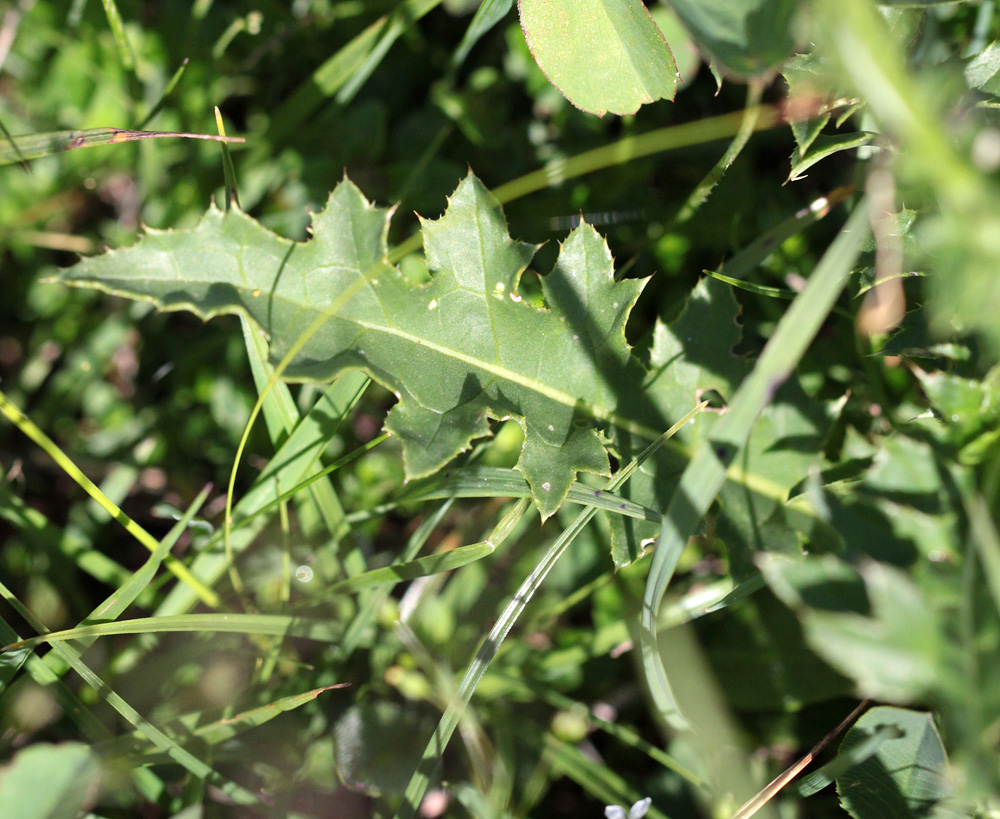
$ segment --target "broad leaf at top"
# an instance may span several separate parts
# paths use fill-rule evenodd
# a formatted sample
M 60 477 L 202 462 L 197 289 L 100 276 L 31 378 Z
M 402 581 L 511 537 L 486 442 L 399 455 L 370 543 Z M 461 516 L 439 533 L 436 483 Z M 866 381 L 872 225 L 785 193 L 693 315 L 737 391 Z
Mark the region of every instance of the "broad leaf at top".
M 609 474 L 609 461 L 600 427 L 619 423 L 652 437 L 670 424 L 649 413 L 633 412 L 645 373 L 625 342 L 624 325 L 644 283 L 637 280 L 614 281 L 612 257 L 604 240 L 587 224 L 576 229 L 564 242 L 554 270 L 542 279 L 546 308 L 532 306 L 518 294 L 519 280 L 535 249 L 510 239 L 500 205 L 471 173 L 454 192 L 444 217 L 422 223 L 428 266 L 435 274 L 427 285 L 415 285 L 387 261 L 386 236 L 390 210 L 375 208 L 347 179 L 337 186 L 324 209 L 313 217 L 313 239 L 299 244 L 274 235 L 242 212 L 210 210 L 194 230 L 149 232 L 137 245 L 83 260 L 61 274 L 62 281 L 153 302 L 164 310 L 190 310 L 205 318 L 224 313 L 246 313 L 270 335 L 272 357 L 279 361 L 311 322 L 328 310 L 329 318 L 292 361 L 285 375 L 300 380 L 327 380 L 348 369 L 362 369 L 400 397 L 385 425 L 402 443 L 407 476 L 430 475 L 489 431 L 488 418 L 516 418 L 526 434 L 518 465 L 544 518 L 562 503 L 578 471 Z M 629 406 L 628 417 L 639 421 L 620 419 L 619 406 Z
M 549 80 L 577 107 L 602 117 L 604 113 L 633 114 L 641 105 L 660 99 L 673 99 L 678 79 L 677 69 L 670 48 L 641 0 L 519 0 L 520 20 L 532 55 Z
M 796 27 L 800 3 L 796 0 L 669 0 L 670 4 L 696 39 L 725 73 L 746 77 L 766 75 L 778 69 L 783 61 L 791 55 L 797 46 Z

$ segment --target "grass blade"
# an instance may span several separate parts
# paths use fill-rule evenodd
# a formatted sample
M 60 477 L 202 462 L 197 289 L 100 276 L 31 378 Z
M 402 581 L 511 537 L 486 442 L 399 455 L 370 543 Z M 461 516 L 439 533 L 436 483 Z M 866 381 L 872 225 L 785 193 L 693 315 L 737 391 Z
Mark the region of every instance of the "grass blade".
M 522 584 L 499 617 L 468 668 L 456 696 L 448 706 L 424 752 L 423 756 L 406 789 L 401 807 L 397 813 L 397 819 L 412 819 L 429 785 L 432 772 L 443 754 L 464 710 L 494 657 L 520 615 L 549 572 L 567 548 L 583 530 L 597 511 L 595 507 L 589 507 L 580 513 L 574 521 L 552 545 Z M 614 490 L 627 481 L 640 465 L 703 408 L 704 404 L 695 408 L 649 446 L 633 461 L 621 469 L 607 485 L 607 490 Z
M 0 392 L 0 412 L 41 448 L 113 518 L 131 535 L 151 552 L 156 552 L 159 542 L 150 535 L 104 495 L 101 491 L 54 442 Z M 209 606 L 217 607 L 219 603 L 218 595 L 195 577 L 179 560 L 168 555 L 163 562 L 180 581 L 186 584 Z
M 847 280 L 853 263 L 868 233 L 868 205 L 863 199 L 814 271 L 805 290 L 796 299 L 782 318 L 751 373 L 741 385 L 727 410 L 687 466 L 668 506 L 650 571 L 644 596 L 639 630 L 643 664 L 654 705 L 661 717 L 671 726 L 681 729 L 688 727 L 676 704 L 660 655 L 657 640 L 657 613 L 682 551 L 725 482 L 727 467 L 733 463 L 745 443 L 758 416 L 780 386 L 791 373 L 822 324 Z
M 335 622 L 312 620 L 285 615 L 211 613 L 138 618 L 85 625 L 69 629 L 44 633 L 3 647 L 2 651 L 13 651 L 46 643 L 57 644 L 68 641 L 117 635 L 184 632 L 230 633 L 296 637 L 321 642 L 332 642 L 338 638 L 342 630 Z
M 101 0 L 112 33 L 115 41 L 120 60 L 127 71 L 135 71 L 135 56 L 128 38 L 123 20 L 114 0 Z
M 253 793 L 223 777 L 207 764 L 180 746 L 177 742 L 147 720 L 112 689 L 92 670 L 80 660 L 79 655 L 69 647 L 56 643 L 54 649 L 104 700 L 151 742 L 163 751 L 174 761 L 199 778 L 215 785 L 235 802 L 244 805 L 257 804 L 259 800 Z M 37 631 L 44 630 L 44 626 L 34 616 L 10 591 L 4 584 L 0 583 L 0 594 Z M 121 625 L 119 622 L 108 625 Z M 31 640 L 22 643 L 27 645 Z
M 162 108 L 179 83 L 186 70 L 189 63 L 189 58 L 184 58 L 180 66 L 175 72 L 164 88 L 159 98 L 139 125 L 137 129 L 141 130 L 145 129 Z
M 466 30 L 461 41 L 452 58 L 452 66 L 456 68 L 460 67 L 476 43 L 509 13 L 513 5 L 513 0 L 483 0 Z
M 18 136 L 15 141 L 11 138 L 0 140 L 0 166 L 39 158 L 52 154 L 79 148 L 84 148 L 149 139 L 168 138 L 180 138 L 205 140 L 229 143 L 243 143 L 245 138 L 180 132 L 145 131 L 114 128 L 97 128 L 82 130 L 57 131 Z

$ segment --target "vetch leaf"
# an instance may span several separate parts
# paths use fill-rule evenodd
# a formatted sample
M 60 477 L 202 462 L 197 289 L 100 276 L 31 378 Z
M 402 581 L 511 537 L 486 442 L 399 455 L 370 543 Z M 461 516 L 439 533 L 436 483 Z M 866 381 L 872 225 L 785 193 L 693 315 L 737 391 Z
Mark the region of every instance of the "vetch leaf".
M 952 791 L 946 780 L 947 761 L 944 748 L 931 715 L 896 707 L 878 706 L 867 711 L 844 737 L 840 753 L 844 754 L 880 732 L 894 731 L 872 755 L 836 778 L 837 788 L 842 805 L 854 819 L 880 819 L 887 816 L 902 817 L 921 817 L 931 815 L 933 806 Z
M 519 464 L 543 519 L 558 509 L 579 471 L 609 475 L 609 460 L 599 427 L 615 425 L 653 439 L 652 428 L 668 425 L 634 396 L 645 374 L 625 340 L 624 326 L 645 282 L 634 280 L 615 281 L 611 255 L 605 242 L 589 224 L 577 227 L 564 243 L 553 271 L 541 279 L 546 308 L 530 306 L 518 293 L 519 279 L 535 249 L 510 239 L 500 205 L 471 173 L 453 194 L 443 218 L 421 222 L 428 265 L 434 276 L 426 286 L 414 285 L 387 261 L 386 235 L 390 211 L 373 207 L 352 183 L 343 180 L 313 220 L 313 240 L 300 244 L 278 237 L 236 209 L 224 214 L 212 207 L 193 231 L 150 231 L 137 245 L 84 260 L 61 274 L 62 281 L 153 302 L 165 310 L 188 309 L 205 318 L 224 313 L 247 314 L 270 335 L 272 360 L 281 360 L 307 324 L 329 312 L 327 323 L 294 357 L 285 374 L 297 380 L 328 380 L 345 370 L 361 368 L 400 397 L 386 420 L 386 429 L 401 440 L 407 477 L 429 476 L 490 431 L 489 419 L 516 418 L 525 435 Z M 626 395 L 630 413 L 620 416 L 616 408 Z
M 672 53 L 656 24 L 640 0 L 519 0 L 520 19 L 530 49 L 539 66 L 553 84 L 577 107 L 602 117 L 605 113 L 632 114 L 643 104 L 660 99 L 673 99 L 679 77 Z
M 866 562 L 858 572 L 832 556 L 792 561 L 778 555 L 760 555 L 761 570 L 775 595 L 798 614 L 807 641 L 816 653 L 842 674 L 854 680 L 860 692 L 874 698 L 904 701 L 918 699 L 942 684 L 939 667 L 945 652 L 945 643 L 935 614 L 907 574 L 886 564 Z

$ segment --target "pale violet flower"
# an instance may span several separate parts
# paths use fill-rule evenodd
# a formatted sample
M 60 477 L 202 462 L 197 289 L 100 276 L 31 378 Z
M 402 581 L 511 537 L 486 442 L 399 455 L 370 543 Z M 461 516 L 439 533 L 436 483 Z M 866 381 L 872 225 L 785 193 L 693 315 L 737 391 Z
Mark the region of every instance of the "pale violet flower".
M 652 801 L 650 797 L 647 797 L 634 803 L 626 814 L 625 808 L 618 805 L 610 805 L 605 808 L 605 815 L 606 819 L 642 819 L 648 810 Z

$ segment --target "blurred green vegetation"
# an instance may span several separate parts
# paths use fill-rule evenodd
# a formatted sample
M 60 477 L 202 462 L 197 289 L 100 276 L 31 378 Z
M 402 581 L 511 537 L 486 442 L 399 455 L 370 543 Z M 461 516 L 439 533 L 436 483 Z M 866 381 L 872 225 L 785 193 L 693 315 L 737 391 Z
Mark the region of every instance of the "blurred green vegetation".
M 804 400 L 825 419 L 818 463 L 782 510 L 789 527 L 756 520 L 751 538 L 713 510 L 682 555 L 661 616 L 680 627 L 671 654 L 719 721 L 699 737 L 660 730 L 632 645 L 649 559 L 614 572 L 607 521 L 598 515 L 547 577 L 481 683 L 425 801 L 422 816 L 600 816 L 604 805 L 654 798 L 649 816 L 725 817 L 828 732 L 866 695 L 935 715 L 952 780 L 898 815 L 929 815 L 931 801 L 951 795 L 955 816 L 992 816 L 998 808 L 1000 577 L 996 291 L 998 167 L 995 1 L 916 8 L 879 7 L 877 23 L 824 2 L 806 9 L 809 37 L 762 89 L 765 104 L 802 104 L 815 117 L 755 133 L 704 205 L 682 224 L 675 217 L 728 147 L 718 139 L 600 169 L 505 205 L 512 237 L 543 245 L 531 269 L 545 272 L 580 213 L 607 237 L 621 276 L 652 277 L 626 330 L 640 357 L 648 358 L 655 318 L 675 319 L 706 268 L 735 275 L 743 338 L 737 352 L 754 359 L 788 305 L 766 287 L 794 295 L 843 224 L 843 208 L 802 210 L 846 185 L 853 205 L 874 168 L 893 176 L 902 324 L 857 332 L 886 244 L 870 243 L 845 292 L 797 370 Z M 222 777 L 207 783 L 139 735 L 107 698 L 68 673 L 62 682 L 21 653 L 0 655 L 0 756 L 22 795 L 38 793 L 37 768 L 59 773 L 44 784 L 61 799 L 11 802 L 0 777 L 0 816 L 189 816 L 391 816 L 468 663 L 509 597 L 572 518 L 566 508 L 544 526 L 527 514 L 491 557 L 399 587 L 331 595 L 325 587 L 412 550 L 444 551 L 487 539 L 506 508 L 503 498 L 424 499 L 404 482 L 399 447 L 391 438 L 333 471 L 325 490 L 299 493 L 260 527 L 239 560 L 245 595 L 219 580 L 222 610 L 309 617 L 330 623 L 339 638 L 328 644 L 256 635 L 184 633 L 101 638 L 83 659 L 129 705 Z M 404 243 L 423 217 L 437 217 L 469 167 L 491 188 L 615 140 L 742 109 L 748 89 L 733 79 L 718 83 L 667 6 L 652 7 L 683 73 L 675 102 L 656 102 L 629 116 L 597 118 L 574 108 L 535 66 L 513 9 L 455 65 L 476 1 L 117 2 L 123 36 L 96 0 L 9 3 L 0 26 L 12 45 L 0 61 L 0 121 L 12 135 L 103 127 L 215 133 L 214 106 L 246 144 L 231 147 L 241 207 L 267 227 L 297 241 L 345 171 L 373 202 L 398 205 L 389 244 Z M 155 140 L 75 150 L 0 168 L 0 390 L 121 508 L 156 539 L 164 538 L 207 483 L 213 486 L 171 552 L 186 563 L 222 550 L 220 532 L 233 456 L 258 393 L 239 321 L 157 313 L 151 306 L 44 281 L 79 257 L 135 243 L 143 228 L 187 228 L 225 194 L 219 145 L 185 140 Z M 150 556 L 39 447 L 6 420 L 0 426 L 0 580 L 39 622 L 3 606 L 3 620 L 21 636 L 79 625 Z M 377 438 L 394 395 L 372 383 L 322 444 L 322 464 L 331 464 Z M 839 782 L 806 800 L 787 789 L 760 816 L 863 816 Z M 243 498 L 290 432 L 257 422 L 234 491 Z M 510 424 L 469 460 L 510 468 L 521 442 Z M 161 570 L 124 619 L 160 613 L 175 578 Z M 303 417 L 325 391 L 324 385 L 291 385 L 290 403 Z M 790 183 L 794 163 L 835 137 L 845 142 Z M 711 743 L 732 743 L 738 766 L 729 780 L 713 764 Z M 339 64 L 345 46 L 374 31 L 368 58 Z M 427 275 L 420 252 L 401 259 L 407 274 Z M 251 810 L 228 780 L 264 799 Z M 897 94 L 921 116 L 894 118 Z M 858 42 L 845 47 L 834 22 L 853 27 Z M 888 30 L 897 44 L 864 61 Z M 351 687 L 284 700 L 345 682 Z

